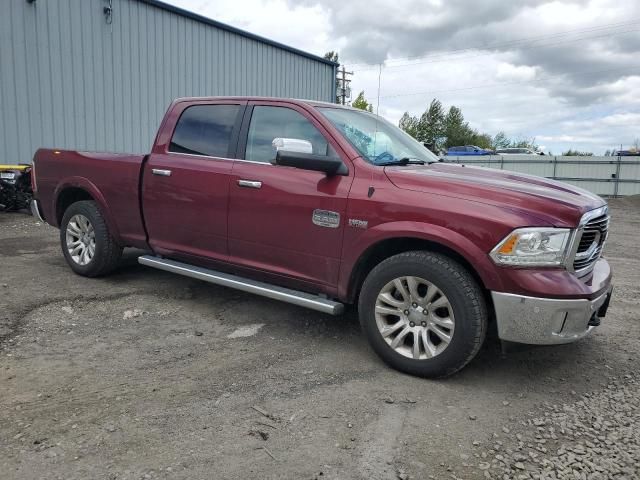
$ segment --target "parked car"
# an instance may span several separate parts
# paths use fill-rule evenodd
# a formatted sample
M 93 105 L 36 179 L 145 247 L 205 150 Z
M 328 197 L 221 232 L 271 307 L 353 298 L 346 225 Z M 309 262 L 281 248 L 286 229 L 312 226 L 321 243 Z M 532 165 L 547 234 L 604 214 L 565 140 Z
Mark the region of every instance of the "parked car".
M 491 155 L 495 153 L 491 150 L 487 149 L 483 149 L 477 146 L 471 145 L 466 146 L 461 146 L 449 147 L 447 151 L 447 155 L 454 156 L 479 155 Z
M 521 155 L 525 154 L 530 155 L 544 155 L 544 153 L 528 148 L 505 148 L 501 149 L 498 149 L 494 152 L 499 155 L 514 155 L 516 154 Z
M 620 150 L 615 152 L 614 156 L 640 156 L 640 151 L 638 150 Z
M 429 150 L 393 125 L 368 112 L 328 103 L 264 98 L 226 97 L 178 99 L 170 105 L 149 154 L 142 155 L 39 149 L 33 158 L 34 213 L 59 229 L 62 252 L 72 270 L 85 277 L 106 275 L 117 267 L 124 247 L 137 247 L 153 252 L 139 257 L 140 264 L 337 315 L 342 313 L 345 304 L 357 304 L 362 330 L 377 354 L 388 364 L 407 373 L 428 377 L 448 376 L 464 367 L 480 351 L 490 322 L 495 322 L 501 340 L 534 344 L 556 344 L 576 341 L 593 330 L 607 311 L 612 288 L 611 269 L 602 255 L 609 224 L 607 205 L 600 197 L 573 186 L 534 176 L 440 162 Z
M 14 165 L 0 165 L 0 211 L 15 211 L 28 209 L 32 198 L 31 182 L 30 179 L 31 165 L 16 164 Z

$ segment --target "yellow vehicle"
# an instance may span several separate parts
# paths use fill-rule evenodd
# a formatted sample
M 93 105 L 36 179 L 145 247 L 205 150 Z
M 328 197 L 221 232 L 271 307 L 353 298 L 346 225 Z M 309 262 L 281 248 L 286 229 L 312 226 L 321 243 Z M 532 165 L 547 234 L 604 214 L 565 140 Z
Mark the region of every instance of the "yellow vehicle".
M 24 171 L 31 168 L 31 165 L 27 164 L 13 164 L 15 165 L 7 164 L 0 164 L 0 171 L 16 170 L 20 171 Z
M 29 204 L 32 197 L 31 178 L 31 165 L 27 164 L 16 164 L 12 165 L 6 164 L 0 164 L 0 211 L 15 211 L 29 208 Z

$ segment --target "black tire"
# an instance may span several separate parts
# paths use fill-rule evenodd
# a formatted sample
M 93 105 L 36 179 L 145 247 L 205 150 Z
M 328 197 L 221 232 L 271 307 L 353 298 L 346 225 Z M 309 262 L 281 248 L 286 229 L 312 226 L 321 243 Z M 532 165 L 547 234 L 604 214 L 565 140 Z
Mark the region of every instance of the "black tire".
M 487 328 L 487 308 L 483 293 L 479 285 L 467 270 L 458 263 L 445 255 L 424 251 L 411 251 L 390 257 L 379 264 L 370 272 L 363 284 L 360 294 L 358 307 L 361 326 L 372 347 L 385 363 L 398 370 L 416 376 L 431 378 L 445 377 L 453 374 L 461 369 L 473 359 L 480 349 L 484 341 Z M 438 354 L 430 358 L 414 359 L 399 353 L 386 342 L 377 326 L 375 308 L 379 293 L 387 284 L 395 279 L 409 276 L 418 277 L 432 283 L 446 296 L 455 318 L 455 326 L 448 345 Z
M 114 270 L 119 264 L 122 253 L 122 247 L 118 245 L 110 233 L 106 223 L 95 202 L 91 201 L 83 200 L 74 203 L 68 207 L 64 214 L 60 227 L 60 238 L 62 251 L 68 264 L 74 272 L 80 275 L 88 277 L 95 277 L 105 275 Z M 68 225 L 70 221 L 75 215 L 83 215 L 90 223 L 95 233 L 95 253 L 89 262 L 83 265 L 74 260 L 67 248 L 66 234 Z

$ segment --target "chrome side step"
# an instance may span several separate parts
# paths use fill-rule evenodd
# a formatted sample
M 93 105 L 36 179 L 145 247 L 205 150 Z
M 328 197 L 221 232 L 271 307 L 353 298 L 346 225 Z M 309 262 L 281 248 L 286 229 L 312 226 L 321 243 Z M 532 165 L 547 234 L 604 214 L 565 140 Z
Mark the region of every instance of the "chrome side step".
M 343 313 L 344 304 L 315 295 L 257 281 L 180 262 L 148 255 L 138 257 L 139 264 L 186 276 L 207 282 L 259 295 L 293 304 L 332 315 L 339 315 Z

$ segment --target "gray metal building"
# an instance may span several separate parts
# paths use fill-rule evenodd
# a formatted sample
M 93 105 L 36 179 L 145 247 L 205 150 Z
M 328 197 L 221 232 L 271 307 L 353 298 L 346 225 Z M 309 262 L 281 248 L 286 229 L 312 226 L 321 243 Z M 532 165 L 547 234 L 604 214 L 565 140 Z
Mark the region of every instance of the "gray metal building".
M 152 142 L 155 132 L 170 101 L 181 96 L 250 95 L 303 98 L 330 101 L 335 99 L 335 64 L 324 59 L 154 0 L 3 0 L 3 10 L 0 16 L 0 163 L 30 162 L 35 150 L 40 146 L 87 150 L 147 152 Z

